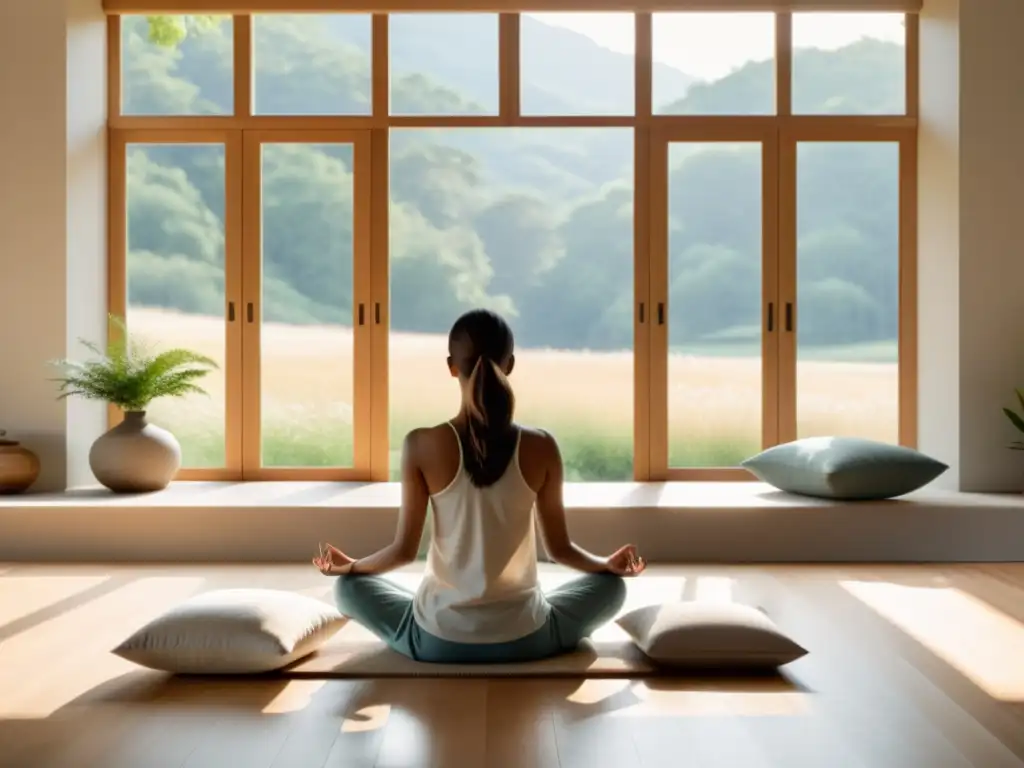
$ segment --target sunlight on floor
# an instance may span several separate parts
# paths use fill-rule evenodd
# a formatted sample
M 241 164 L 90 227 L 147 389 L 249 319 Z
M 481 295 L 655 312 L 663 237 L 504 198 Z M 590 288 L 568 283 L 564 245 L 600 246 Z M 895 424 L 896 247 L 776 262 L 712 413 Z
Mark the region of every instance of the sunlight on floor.
M 666 716 L 709 717 L 737 716 L 742 717 L 767 717 L 807 715 L 811 712 L 809 694 L 796 690 L 786 681 L 780 678 L 766 681 L 732 679 L 699 683 L 681 680 L 654 680 L 646 682 L 627 680 L 590 679 L 585 681 L 565 700 L 571 704 L 591 706 L 604 702 L 610 704 L 612 699 L 619 700 L 620 705 L 607 713 L 614 717 L 662 717 Z
M 11 575 L 0 578 L 0 631 L 6 625 L 80 594 L 107 581 L 108 576 L 20 576 Z
M 314 696 L 323 688 L 327 681 L 325 678 L 320 680 L 292 680 L 286 683 L 283 689 L 261 710 L 263 714 L 284 714 L 297 712 L 305 709 L 311 702 Z
M 359 733 L 373 731 L 381 729 L 387 724 L 391 713 L 391 706 L 386 704 L 365 707 L 353 713 L 344 719 L 341 726 L 341 731 L 345 733 Z
M 1024 625 L 982 601 L 958 589 L 908 586 L 894 583 L 845 581 L 840 585 L 851 594 L 965 676 L 992 697 L 1003 701 L 1024 702 Z
M 684 717 L 779 717 L 811 714 L 810 694 L 790 689 L 778 690 L 673 690 L 670 686 L 662 690 L 640 683 L 633 686 L 633 692 L 640 701 L 634 706 L 617 711 L 613 715 L 625 717 L 679 716 Z
M 418 717 L 414 713 L 393 707 L 387 720 L 389 726 L 387 734 L 401 734 L 398 738 L 383 738 L 374 766 L 411 766 L 422 765 L 422 756 L 433 752 L 431 744 L 438 737 L 430 730 L 430 722 Z
M 139 579 L 44 621 L 3 641 L 0 650 L 0 718 L 22 718 L 47 717 L 95 688 L 139 668 L 108 652 L 132 632 L 174 605 L 199 591 L 205 582 L 204 578 L 166 577 Z M 89 665 L 80 665 L 83 650 L 88 652 Z M 75 654 L 68 653 L 68 643 L 75 643 Z
M 583 681 L 577 689 L 567 697 L 567 701 L 574 704 L 591 705 L 598 703 L 629 688 L 632 682 L 628 679 L 610 680 L 589 679 Z

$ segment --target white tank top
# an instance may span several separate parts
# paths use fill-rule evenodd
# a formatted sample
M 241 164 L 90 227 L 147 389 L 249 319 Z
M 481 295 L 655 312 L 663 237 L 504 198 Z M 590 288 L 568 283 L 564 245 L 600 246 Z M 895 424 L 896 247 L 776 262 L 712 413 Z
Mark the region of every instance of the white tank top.
M 475 487 L 465 467 L 461 441 L 453 424 L 449 425 L 456 433 L 460 454 L 459 468 L 455 477 L 445 489 L 431 497 L 433 529 L 425 576 L 413 602 L 414 617 L 419 626 L 434 636 L 454 642 L 483 644 L 512 641 L 527 636 L 544 625 L 548 615 L 548 607 L 538 582 L 534 513 L 536 495 L 523 478 L 519 463 L 520 430 L 513 456 L 501 478 L 489 487 Z

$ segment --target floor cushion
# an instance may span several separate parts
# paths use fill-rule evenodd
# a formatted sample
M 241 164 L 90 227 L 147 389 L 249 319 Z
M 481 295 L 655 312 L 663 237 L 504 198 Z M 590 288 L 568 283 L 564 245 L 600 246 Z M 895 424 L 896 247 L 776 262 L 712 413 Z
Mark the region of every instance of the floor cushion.
M 877 500 L 897 497 L 917 490 L 931 482 L 948 469 L 947 465 L 913 449 L 859 438 L 837 437 L 816 437 L 803 439 L 772 447 L 742 462 L 742 466 L 751 472 L 759 479 L 785 492 L 834 500 Z
M 689 601 L 658 604 L 639 608 L 620 617 L 616 622 L 656 665 L 682 667 L 773 668 L 787 664 L 805 655 L 808 651 L 783 633 L 764 612 L 756 608 L 738 603 Z
M 286 591 L 253 589 L 232 589 L 207 592 L 193 597 L 142 627 L 112 651 L 119 656 L 144 667 L 175 673 L 208 674 L 246 674 L 272 671 L 288 665 L 316 650 L 342 627 L 346 620 L 333 606 L 316 599 Z

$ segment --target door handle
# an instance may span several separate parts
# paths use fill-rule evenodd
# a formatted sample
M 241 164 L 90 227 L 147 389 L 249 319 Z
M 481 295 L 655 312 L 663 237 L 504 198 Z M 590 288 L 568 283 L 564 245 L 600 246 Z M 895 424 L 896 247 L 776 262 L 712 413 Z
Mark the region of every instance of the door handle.
M 792 332 L 793 328 L 793 305 L 791 302 L 787 302 L 786 307 L 785 324 L 787 332 Z
M 774 331 L 774 303 L 769 301 L 767 311 L 767 330 L 769 333 Z

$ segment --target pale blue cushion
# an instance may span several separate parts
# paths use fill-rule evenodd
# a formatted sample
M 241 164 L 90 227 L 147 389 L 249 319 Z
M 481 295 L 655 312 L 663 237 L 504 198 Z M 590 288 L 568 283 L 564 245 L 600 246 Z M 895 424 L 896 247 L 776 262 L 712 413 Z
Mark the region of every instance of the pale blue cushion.
M 817 437 L 803 439 L 770 448 L 742 462 L 743 466 L 761 480 L 785 492 L 836 500 L 873 500 L 893 498 L 912 492 L 930 483 L 948 469 L 947 465 L 912 449 L 859 438 L 837 437 Z

